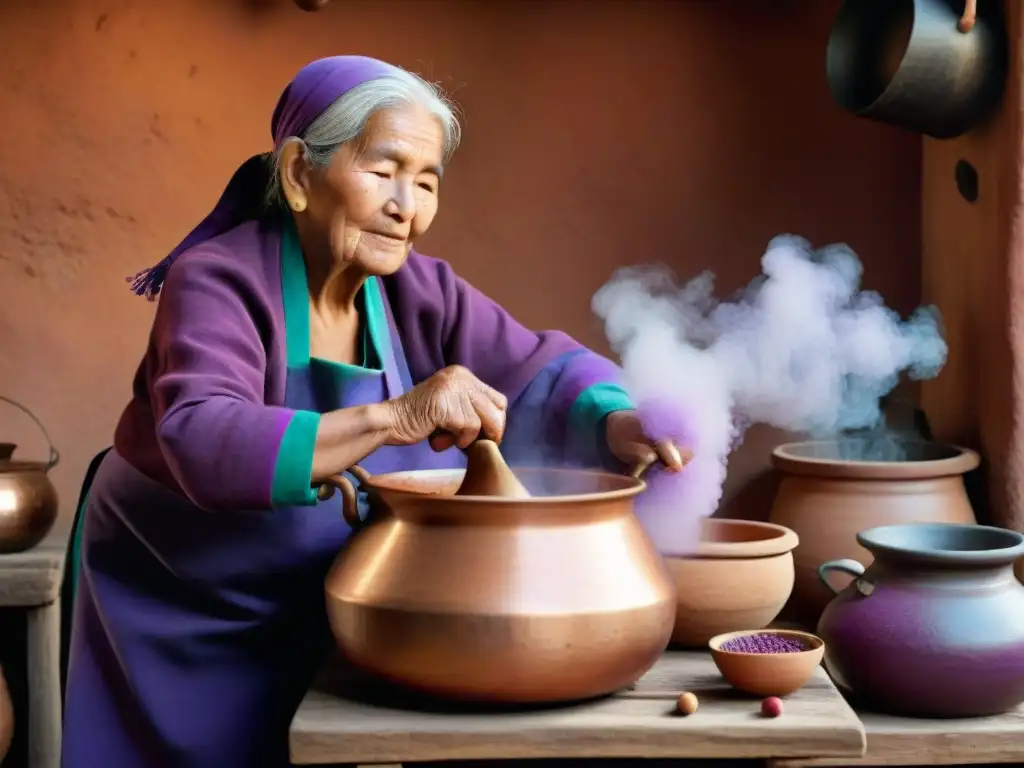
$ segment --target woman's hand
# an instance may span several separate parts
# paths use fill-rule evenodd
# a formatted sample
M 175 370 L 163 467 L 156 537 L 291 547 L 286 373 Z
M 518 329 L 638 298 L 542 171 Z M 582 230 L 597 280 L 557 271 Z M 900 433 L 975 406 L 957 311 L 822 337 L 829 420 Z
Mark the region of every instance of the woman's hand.
M 618 459 L 629 466 L 631 470 L 641 465 L 649 465 L 660 460 L 669 471 L 677 472 L 682 470 L 693 456 L 691 451 L 677 447 L 671 440 L 654 441 L 647 437 L 636 411 L 626 410 L 613 412 L 606 417 L 606 439 L 609 450 Z
M 499 442 L 503 436 L 506 420 L 507 398 L 478 379 L 468 370 L 460 366 L 450 366 L 438 372 L 402 396 L 387 402 L 389 427 L 386 443 L 394 445 L 407 445 L 416 443 L 434 435 L 430 442 L 434 449 L 440 451 L 456 445 L 463 450 L 480 436 Z

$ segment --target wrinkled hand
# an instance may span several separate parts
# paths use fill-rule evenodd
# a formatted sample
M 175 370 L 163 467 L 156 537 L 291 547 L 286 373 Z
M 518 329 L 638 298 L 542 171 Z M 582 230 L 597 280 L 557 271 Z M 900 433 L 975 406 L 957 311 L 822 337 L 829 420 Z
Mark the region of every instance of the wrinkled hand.
M 390 424 L 387 443 L 393 445 L 410 445 L 431 437 L 431 445 L 437 452 L 456 445 L 463 450 L 480 436 L 499 442 L 505 432 L 507 397 L 478 380 L 469 370 L 460 366 L 451 366 L 441 370 L 402 396 L 388 402 Z
M 684 448 L 680 448 L 670 440 L 654 441 L 645 435 L 642 423 L 634 410 L 612 412 L 606 419 L 606 439 L 608 447 L 612 454 L 632 470 L 640 466 L 646 467 L 660 460 L 669 471 L 677 472 L 682 470 L 692 457 L 692 452 Z

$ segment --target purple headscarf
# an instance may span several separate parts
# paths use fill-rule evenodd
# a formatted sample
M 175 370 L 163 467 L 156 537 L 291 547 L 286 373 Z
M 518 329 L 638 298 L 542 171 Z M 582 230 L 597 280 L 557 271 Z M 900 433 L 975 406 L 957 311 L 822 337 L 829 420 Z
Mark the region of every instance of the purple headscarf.
M 272 116 L 271 131 L 276 151 L 287 138 L 302 135 L 319 115 L 352 88 L 365 82 L 383 77 L 396 71 L 396 67 L 380 60 L 359 56 L 335 56 L 314 61 L 303 68 L 281 94 Z M 270 181 L 270 165 L 267 155 L 258 155 L 249 159 L 236 171 L 212 212 L 177 246 L 158 264 L 126 279 L 135 294 L 154 300 L 159 293 L 169 267 L 180 254 L 197 245 L 231 230 L 244 222 L 260 217 L 265 191 Z

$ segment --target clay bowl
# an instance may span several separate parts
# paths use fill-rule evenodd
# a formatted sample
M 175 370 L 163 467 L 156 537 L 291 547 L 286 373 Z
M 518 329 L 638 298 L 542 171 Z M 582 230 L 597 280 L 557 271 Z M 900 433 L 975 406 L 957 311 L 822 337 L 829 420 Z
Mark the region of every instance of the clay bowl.
M 768 523 L 742 520 L 708 519 L 703 524 L 702 541 L 695 555 L 684 557 L 666 556 L 665 560 L 677 587 L 677 610 L 671 643 L 689 647 L 703 647 L 716 635 L 741 629 L 758 629 L 766 627 L 775 619 L 789 598 L 794 584 L 794 564 L 792 552 L 799 543 L 798 535 L 784 526 Z
M 709 645 L 714 663 L 728 683 L 737 690 L 758 696 L 784 696 L 794 693 L 807 683 L 822 660 L 825 648 L 824 642 L 813 634 L 792 630 L 745 630 L 723 634 L 711 639 Z M 769 634 L 796 639 L 803 643 L 807 650 L 799 652 L 759 653 L 732 652 L 721 649 L 721 645 L 734 638 L 762 634 Z

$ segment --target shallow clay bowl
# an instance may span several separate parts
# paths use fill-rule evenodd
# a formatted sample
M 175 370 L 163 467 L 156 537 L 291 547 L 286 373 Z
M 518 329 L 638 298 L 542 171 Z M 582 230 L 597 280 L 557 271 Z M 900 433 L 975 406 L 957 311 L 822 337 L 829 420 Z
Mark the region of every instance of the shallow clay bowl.
M 710 640 L 709 645 L 714 663 L 728 683 L 737 690 L 759 696 L 784 696 L 794 693 L 807 683 L 822 660 L 825 648 L 823 641 L 815 635 L 793 630 L 745 630 L 718 635 Z M 769 634 L 796 639 L 808 649 L 800 652 L 768 653 L 749 653 L 721 650 L 722 644 L 737 637 Z

